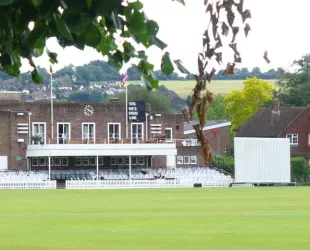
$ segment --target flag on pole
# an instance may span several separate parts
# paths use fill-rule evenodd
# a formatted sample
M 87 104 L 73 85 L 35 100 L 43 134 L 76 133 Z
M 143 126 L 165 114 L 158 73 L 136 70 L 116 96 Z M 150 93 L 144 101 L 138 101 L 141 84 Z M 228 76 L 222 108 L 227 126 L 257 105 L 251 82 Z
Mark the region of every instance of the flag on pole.
M 127 71 L 121 81 L 121 84 L 124 85 L 128 77 Z

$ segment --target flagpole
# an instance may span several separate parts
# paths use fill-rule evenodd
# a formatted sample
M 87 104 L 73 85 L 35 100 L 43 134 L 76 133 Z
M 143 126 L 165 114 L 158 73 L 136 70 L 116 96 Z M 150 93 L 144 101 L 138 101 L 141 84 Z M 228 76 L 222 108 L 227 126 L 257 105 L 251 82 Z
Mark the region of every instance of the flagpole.
M 126 94 L 125 93 L 126 99 L 125 97 L 126 103 L 126 119 L 125 117 L 126 121 L 126 141 L 128 138 L 128 98 L 127 83 L 126 85 L 125 89 L 126 88 L 125 92 Z
M 51 107 L 51 139 L 53 139 L 53 125 L 54 127 L 53 122 L 54 118 L 53 117 L 53 89 L 52 89 L 53 87 L 52 80 L 53 82 L 52 78 L 52 74 L 51 72 L 50 83 L 50 97 L 51 101 L 50 99 Z

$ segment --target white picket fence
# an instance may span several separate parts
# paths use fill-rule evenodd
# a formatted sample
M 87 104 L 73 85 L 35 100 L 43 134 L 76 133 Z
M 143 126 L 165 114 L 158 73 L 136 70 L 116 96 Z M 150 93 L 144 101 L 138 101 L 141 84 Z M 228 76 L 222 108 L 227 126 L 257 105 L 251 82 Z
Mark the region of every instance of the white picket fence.
M 194 184 L 189 182 L 185 183 L 178 180 L 166 180 L 161 180 L 107 180 L 99 181 L 93 180 L 95 181 L 85 180 L 66 180 L 66 189 L 111 189 L 134 188 L 192 188 Z M 202 187 L 227 187 L 230 185 L 226 183 L 214 183 L 202 183 Z
M 0 185 L 0 189 L 56 189 L 56 181 L 45 181 L 41 182 L 1 182 Z

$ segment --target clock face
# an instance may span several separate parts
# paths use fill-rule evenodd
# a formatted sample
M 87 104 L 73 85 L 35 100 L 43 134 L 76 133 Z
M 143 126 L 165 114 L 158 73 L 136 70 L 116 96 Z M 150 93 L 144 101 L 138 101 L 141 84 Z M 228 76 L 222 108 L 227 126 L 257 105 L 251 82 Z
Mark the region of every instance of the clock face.
M 84 114 L 87 116 L 91 116 L 94 112 L 94 108 L 90 105 L 86 105 L 84 108 Z

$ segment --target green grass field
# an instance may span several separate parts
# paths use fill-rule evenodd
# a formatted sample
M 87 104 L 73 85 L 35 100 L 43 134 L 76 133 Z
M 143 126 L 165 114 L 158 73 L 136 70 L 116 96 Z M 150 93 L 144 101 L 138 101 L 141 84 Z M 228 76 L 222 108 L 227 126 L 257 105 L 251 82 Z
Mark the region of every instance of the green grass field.
M 243 80 L 214 80 L 208 85 L 208 89 L 215 94 L 226 94 L 232 90 L 238 90 L 243 88 L 243 83 L 242 85 Z M 196 82 L 194 81 L 160 81 L 160 85 L 164 85 L 165 86 L 169 89 L 177 93 L 180 97 L 185 98 L 191 93 L 191 91 L 194 87 Z M 132 81 L 133 82 L 128 82 L 128 84 L 135 84 L 140 83 L 142 82 Z M 269 80 L 270 83 L 274 84 L 275 80 Z
M 309 231 L 310 225 L 310 202 L 309 195 L 310 189 L 306 187 L 283 187 L 265 188 L 215 188 L 193 189 L 142 189 L 120 190 L 1 190 L 0 221 L 0 250 L 46 250 L 50 249 L 75 250 L 170 250 L 196 250 L 200 249 L 225 250 L 254 250 L 268 249 L 273 250 L 310 249 L 310 243 Z

